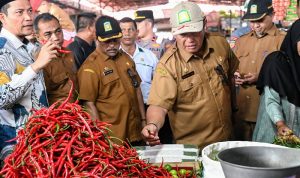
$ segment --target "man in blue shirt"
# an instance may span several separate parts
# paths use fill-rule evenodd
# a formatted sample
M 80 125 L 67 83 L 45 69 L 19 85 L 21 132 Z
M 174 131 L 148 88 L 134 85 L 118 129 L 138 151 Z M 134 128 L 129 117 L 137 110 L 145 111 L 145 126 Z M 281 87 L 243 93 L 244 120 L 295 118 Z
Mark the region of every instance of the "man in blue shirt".
M 147 102 L 154 71 L 156 67 L 158 60 L 154 53 L 147 49 L 140 47 L 136 42 L 137 37 L 138 33 L 136 22 L 132 19 L 127 17 L 124 18 L 120 20 L 120 25 L 123 35 L 121 39 L 121 46 L 122 50 L 128 54 L 134 61 L 135 62 L 137 71 L 142 80 L 141 87 L 142 92 L 143 96 L 143 100 L 146 105 Z

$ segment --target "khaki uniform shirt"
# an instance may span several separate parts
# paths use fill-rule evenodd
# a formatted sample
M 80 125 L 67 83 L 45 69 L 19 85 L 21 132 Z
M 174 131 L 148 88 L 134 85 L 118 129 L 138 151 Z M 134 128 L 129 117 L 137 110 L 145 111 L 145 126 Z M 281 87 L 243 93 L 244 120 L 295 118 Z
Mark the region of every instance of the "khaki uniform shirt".
M 129 69 L 132 73 L 133 77 L 139 87 L 141 80 L 136 71 L 134 61 L 125 53 L 121 52 L 113 59 L 106 55 L 97 48 L 87 59 L 81 67 L 78 74 L 80 90 L 80 99 L 88 101 L 95 102 L 96 107 L 101 121 L 107 122 L 112 125 L 109 129 L 112 129 L 112 135 L 124 140 L 128 138 L 130 142 L 141 140 L 141 121 L 137 97 L 136 90 L 133 86 L 133 82 L 128 73 Z
M 240 62 L 239 67 L 239 71 L 242 75 L 250 73 L 254 73 L 259 74 L 260 70 L 266 56 L 272 52 L 280 49 L 281 44 L 285 36 L 285 32 L 280 31 L 274 26 L 266 33 L 268 34 L 261 38 L 257 38 L 255 32 L 253 31 L 239 38 L 236 42 L 235 46 L 234 51 Z M 244 120 L 254 122 L 256 122 L 257 113 L 259 104 L 259 92 L 256 88 L 255 84 L 250 85 L 244 85 L 239 87 L 237 95 L 238 112 L 236 114 L 236 119 Z
M 201 51 L 199 56 L 190 54 L 178 48 L 176 44 L 168 49 L 168 50 L 159 62 L 156 69 L 148 101 L 148 104 L 163 107 L 169 111 L 170 123 L 176 143 L 185 144 L 194 144 L 202 148 L 207 145 L 214 142 L 228 140 L 231 136 L 232 131 L 231 114 L 231 100 L 229 84 L 234 72 L 238 65 L 238 61 L 234 55 L 224 37 L 207 34 L 204 41 L 204 47 Z M 219 65 L 224 70 L 224 74 L 229 81 L 227 84 L 222 76 L 218 74 L 215 69 Z
M 43 70 L 44 74 L 46 89 L 48 100 L 50 105 L 59 100 L 59 99 L 63 99 L 63 100 L 67 98 L 71 89 L 72 81 L 74 84 L 74 88 L 72 97 L 70 101 L 70 102 L 74 102 L 77 98 L 78 94 L 77 95 L 78 91 L 77 70 L 75 64 L 73 55 L 71 54 L 62 54 L 62 57 L 57 58 L 52 60 Z

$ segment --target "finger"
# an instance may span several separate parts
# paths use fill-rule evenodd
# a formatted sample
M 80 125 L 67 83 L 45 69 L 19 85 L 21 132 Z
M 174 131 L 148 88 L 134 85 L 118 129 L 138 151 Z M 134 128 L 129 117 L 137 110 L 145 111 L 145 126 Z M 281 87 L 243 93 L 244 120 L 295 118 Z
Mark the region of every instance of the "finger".
M 149 133 L 149 128 L 148 127 L 144 127 L 142 131 L 142 135 L 146 138 L 154 138 L 154 136 Z
M 159 140 L 152 142 L 148 142 L 148 145 L 152 146 L 159 145 L 160 144 L 160 140 Z
M 48 49 L 52 49 L 51 50 L 55 49 L 59 49 L 60 48 L 57 44 L 53 43 L 51 43 L 50 45 L 49 43 Z

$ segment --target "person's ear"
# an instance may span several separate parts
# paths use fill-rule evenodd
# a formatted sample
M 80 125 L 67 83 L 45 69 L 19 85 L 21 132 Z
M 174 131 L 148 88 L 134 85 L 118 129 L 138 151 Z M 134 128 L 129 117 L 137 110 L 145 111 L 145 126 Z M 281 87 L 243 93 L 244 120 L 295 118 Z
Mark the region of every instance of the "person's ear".
M 6 15 L 4 13 L 0 13 L 0 20 L 2 24 L 5 24 L 6 22 Z

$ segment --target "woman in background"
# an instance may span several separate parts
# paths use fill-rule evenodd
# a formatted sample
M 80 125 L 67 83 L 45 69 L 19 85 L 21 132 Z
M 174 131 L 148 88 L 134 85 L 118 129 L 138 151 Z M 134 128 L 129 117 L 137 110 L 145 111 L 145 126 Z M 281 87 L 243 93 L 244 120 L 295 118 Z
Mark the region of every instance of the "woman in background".
M 257 88 L 260 92 L 261 95 L 256 127 L 255 128 L 253 136 L 253 141 L 265 142 L 272 143 L 277 135 L 281 136 L 288 135 L 292 133 L 297 136 L 300 136 L 300 20 L 296 20 L 289 30 L 281 46 L 280 51 L 276 51 L 268 55 L 264 62 L 257 81 Z

